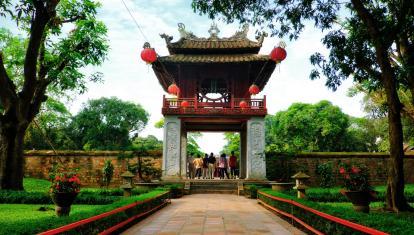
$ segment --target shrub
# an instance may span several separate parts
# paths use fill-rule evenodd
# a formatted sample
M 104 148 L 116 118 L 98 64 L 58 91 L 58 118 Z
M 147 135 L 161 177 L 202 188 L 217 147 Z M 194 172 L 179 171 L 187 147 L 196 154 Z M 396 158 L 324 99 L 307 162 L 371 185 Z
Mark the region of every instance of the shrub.
M 320 186 L 323 188 L 329 188 L 333 186 L 334 186 L 335 180 L 332 162 L 325 162 L 327 163 L 318 164 L 316 168 L 316 173 L 319 177 L 320 175 Z
M 342 176 L 343 182 L 343 187 L 348 190 L 353 191 L 371 191 L 372 189 L 369 182 L 369 171 L 367 167 L 365 165 L 361 164 L 355 164 L 357 163 L 350 164 L 342 162 L 340 165 L 339 172 Z
M 393 234 L 411 234 L 414 229 L 412 222 L 414 219 L 414 215 L 411 213 L 389 213 L 381 211 L 373 211 L 369 214 L 355 212 L 349 203 L 349 208 L 337 205 L 328 205 L 295 198 L 295 197 L 271 190 L 264 189 L 263 192 L 279 197 L 295 201 L 312 208 L 341 218 L 383 231 Z M 274 207 L 294 215 L 306 223 L 326 234 L 361 234 L 339 224 L 329 221 L 304 210 L 296 206 L 294 206 L 285 202 L 278 201 L 259 195 L 259 198 L 268 204 Z
M 111 161 L 112 160 L 106 160 L 104 166 L 102 170 L 103 172 L 103 180 L 104 184 L 108 187 L 112 179 L 114 171 L 114 167 Z

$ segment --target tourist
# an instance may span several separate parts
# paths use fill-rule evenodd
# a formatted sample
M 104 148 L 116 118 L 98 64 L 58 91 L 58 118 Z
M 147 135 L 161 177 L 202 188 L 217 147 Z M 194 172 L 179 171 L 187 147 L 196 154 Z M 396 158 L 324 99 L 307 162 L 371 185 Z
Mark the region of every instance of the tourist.
M 193 164 L 194 162 L 194 166 L 196 170 L 195 176 L 196 178 L 200 179 L 201 175 L 201 170 L 203 166 L 203 160 L 199 154 L 198 154 L 196 159 L 194 159 Z
M 208 175 L 209 179 L 214 179 L 215 166 L 216 162 L 216 158 L 215 158 L 213 153 L 210 153 L 210 156 L 208 158 Z
M 220 179 L 224 179 L 224 177 L 225 175 L 227 179 L 229 179 L 228 170 L 227 172 L 228 164 L 226 157 L 226 154 L 224 153 L 222 153 L 219 159 L 220 176 Z
M 189 179 L 193 179 L 194 177 L 195 170 L 194 167 L 194 159 L 192 154 L 189 154 L 187 160 L 187 175 Z
M 232 179 L 236 179 L 236 174 L 237 162 L 237 158 L 234 154 L 234 151 L 231 151 L 231 157 L 230 155 L 229 159 L 230 175 Z
M 205 155 L 203 159 L 203 164 L 202 171 L 203 179 L 207 179 L 208 177 L 208 157 L 209 157 L 207 153 L 205 153 Z

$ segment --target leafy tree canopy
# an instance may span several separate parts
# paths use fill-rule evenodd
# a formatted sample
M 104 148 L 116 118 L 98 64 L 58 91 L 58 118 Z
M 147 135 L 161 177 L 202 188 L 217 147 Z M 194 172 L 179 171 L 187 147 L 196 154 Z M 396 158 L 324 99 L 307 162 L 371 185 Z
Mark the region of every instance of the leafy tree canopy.
M 328 101 L 321 101 L 315 104 L 294 103 L 285 111 L 281 111 L 274 115 L 268 115 L 265 120 L 266 126 L 266 149 L 278 152 L 325 151 L 366 151 L 366 144 L 372 144 L 372 140 L 369 143 L 361 142 L 365 140 L 356 138 L 360 133 L 360 127 L 354 123 L 351 126 L 351 121 L 349 116 L 343 113 L 339 107 L 333 105 Z M 360 141 L 363 146 L 357 147 Z
M 232 151 L 234 151 L 236 156 L 240 156 L 240 133 L 237 133 L 228 132 L 224 133 L 224 138 L 227 143 L 226 143 L 221 152 L 221 153 L 225 153 L 228 155 L 230 155 Z
M 124 149 L 130 146 L 130 137 L 139 134 L 147 124 L 149 115 L 139 104 L 135 104 L 131 102 L 123 101 L 115 97 L 110 98 L 102 98 L 95 100 L 90 100 L 86 103 L 81 111 L 74 117 L 72 127 L 77 137 L 81 142 L 85 149 Z

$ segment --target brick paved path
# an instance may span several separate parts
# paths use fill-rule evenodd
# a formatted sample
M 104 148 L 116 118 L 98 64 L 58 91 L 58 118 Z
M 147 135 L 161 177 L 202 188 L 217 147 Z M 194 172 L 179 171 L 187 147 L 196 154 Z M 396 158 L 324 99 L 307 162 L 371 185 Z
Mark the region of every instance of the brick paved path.
M 259 205 L 256 200 L 248 199 L 240 196 L 223 194 L 195 194 L 186 196 L 180 199 L 172 200 L 172 204 L 167 206 L 151 216 L 127 230 L 124 234 L 157 234 L 162 235 L 185 234 L 212 234 L 216 235 L 225 234 L 229 235 L 236 234 L 305 234 L 293 227 L 288 223 Z

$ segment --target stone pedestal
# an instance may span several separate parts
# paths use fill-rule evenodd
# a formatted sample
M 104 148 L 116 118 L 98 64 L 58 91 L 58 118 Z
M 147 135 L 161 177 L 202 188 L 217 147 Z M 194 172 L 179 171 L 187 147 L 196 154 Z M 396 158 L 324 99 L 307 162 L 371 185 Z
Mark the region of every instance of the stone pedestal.
M 266 180 L 266 172 L 265 149 L 265 136 L 264 121 L 264 117 L 253 117 L 247 121 L 246 139 L 247 145 L 246 151 L 247 155 L 246 179 L 251 180 Z
M 177 180 L 181 179 L 181 156 L 180 158 L 181 152 L 181 120 L 176 116 L 165 116 L 164 125 L 164 132 L 163 151 L 162 180 Z

